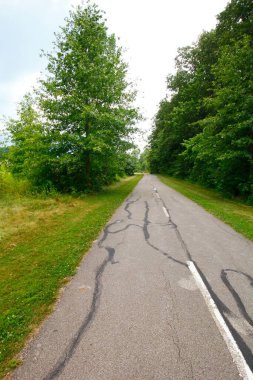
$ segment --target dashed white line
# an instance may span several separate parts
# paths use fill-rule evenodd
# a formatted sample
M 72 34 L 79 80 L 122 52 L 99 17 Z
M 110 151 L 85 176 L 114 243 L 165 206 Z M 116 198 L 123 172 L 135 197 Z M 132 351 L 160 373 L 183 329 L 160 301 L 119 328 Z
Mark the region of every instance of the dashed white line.
M 203 296 L 209 310 L 231 354 L 232 358 L 238 369 L 239 373 L 243 380 L 253 380 L 253 374 L 245 360 L 245 359 L 237 344 L 232 335 L 224 319 L 211 296 L 198 271 L 195 265 L 192 261 L 187 261 L 187 265 L 193 276 L 195 280 L 197 285 Z
M 170 216 L 166 208 L 163 206 L 163 210 L 166 217 L 170 218 Z

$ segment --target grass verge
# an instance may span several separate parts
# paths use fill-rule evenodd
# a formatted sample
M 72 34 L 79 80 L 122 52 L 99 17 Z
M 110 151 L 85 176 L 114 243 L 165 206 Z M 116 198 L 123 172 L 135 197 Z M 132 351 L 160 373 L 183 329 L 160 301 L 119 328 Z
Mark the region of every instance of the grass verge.
M 20 351 L 29 335 L 51 310 L 59 289 L 69 277 L 73 275 L 79 262 L 112 214 L 134 188 L 142 176 L 137 175 L 110 187 L 98 194 L 85 196 L 78 198 L 60 196 L 59 198 L 38 199 L 26 197 L 15 199 L 8 198 L 0 200 L 0 214 L 1 218 L 0 230 L 2 238 L 0 242 L 0 379 L 20 362 L 15 355 Z
M 209 212 L 221 220 L 229 225 L 248 239 L 253 240 L 253 207 L 240 202 L 224 198 L 222 195 L 214 191 L 207 189 L 195 184 L 182 180 L 163 175 L 158 175 L 159 179 L 164 183 L 192 200 L 201 206 Z

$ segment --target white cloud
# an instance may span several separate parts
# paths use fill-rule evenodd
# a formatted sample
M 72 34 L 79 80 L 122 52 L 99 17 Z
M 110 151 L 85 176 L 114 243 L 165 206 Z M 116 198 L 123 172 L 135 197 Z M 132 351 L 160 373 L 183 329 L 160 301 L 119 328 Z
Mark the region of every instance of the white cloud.
M 25 75 L 12 82 L 6 82 L 1 84 L 0 97 L 2 105 L 0 112 L 1 115 L 9 116 L 13 116 L 15 113 L 17 105 L 21 100 L 25 93 L 29 92 L 36 84 L 38 78 L 40 74 L 39 72 L 34 72 L 32 73 L 28 73 Z
M 85 1 L 83 0 L 67 0 L 68 5 L 70 6 L 74 6 L 74 7 L 83 4 L 81 3 L 85 3 Z
M 16 102 L 20 100 L 24 94 L 25 93 L 31 90 L 34 85 L 36 85 L 36 82 L 40 74 L 41 73 L 35 72 L 34 73 L 30 73 L 23 76 L 16 81 L 10 84 L 9 83 L 8 89 L 9 87 L 9 93 L 11 101 Z

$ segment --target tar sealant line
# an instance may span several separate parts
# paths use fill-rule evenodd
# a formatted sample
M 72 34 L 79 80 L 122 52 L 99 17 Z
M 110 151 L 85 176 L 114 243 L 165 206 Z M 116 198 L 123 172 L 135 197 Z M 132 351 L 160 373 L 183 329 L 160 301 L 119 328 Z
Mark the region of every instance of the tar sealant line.
M 248 365 L 233 336 L 228 327 L 222 315 L 216 305 L 195 265 L 192 261 L 187 261 L 187 265 L 193 276 L 198 287 L 201 292 L 209 310 L 223 338 L 226 343 L 232 357 L 232 358 L 238 369 L 239 373 L 243 380 L 253 380 L 253 374 Z

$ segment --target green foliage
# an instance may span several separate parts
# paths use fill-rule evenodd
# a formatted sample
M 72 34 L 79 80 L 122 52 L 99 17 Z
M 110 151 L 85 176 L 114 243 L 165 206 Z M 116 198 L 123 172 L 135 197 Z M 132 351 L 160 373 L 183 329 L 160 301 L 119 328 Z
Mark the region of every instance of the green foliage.
M 135 172 L 139 171 L 139 157 L 140 153 L 139 149 L 135 148 L 127 152 L 127 153 L 125 156 L 125 166 L 124 171 L 127 175 L 131 176 L 134 175 Z
M 171 98 L 163 100 L 158 111 L 150 140 L 150 165 L 153 172 L 166 173 L 191 179 L 214 188 L 227 194 L 245 197 L 252 201 L 253 197 L 253 120 L 252 112 L 253 106 L 253 35 L 252 31 L 253 11 L 251 1 L 245 0 L 232 0 L 225 9 L 218 17 L 218 23 L 216 29 L 208 33 L 203 33 L 197 43 L 191 47 L 180 49 L 176 62 L 177 73 L 168 77 L 168 88 L 171 92 Z
M 0 163 L 4 160 L 7 155 L 9 151 L 9 148 L 5 146 L 3 146 L 1 147 L 0 145 Z
M 40 82 L 40 86 L 34 95 L 25 97 L 19 108 L 18 120 L 10 120 L 9 125 L 13 144 L 9 158 L 9 165 L 12 171 L 28 178 L 34 185 L 44 188 L 55 188 L 61 191 L 81 190 L 92 187 L 96 189 L 113 181 L 116 175 L 120 173 L 125 164 L 124 159 L 124 154 L 132 145 L 129 141 L 130 136 L 135 130 L 134 124 L 140 117 L 137 109 L 132 106 L 136 94 L 131 84 L 126 80 L 127 66 L 122 57 L 122 50 L 117 46 L 115 36 L 108 33 L 102 12 L 93 4 L 86 7 L 77 7 L 75 11 L 71 12 L 66 20 L 66 24 L 56 36 L 53 52 L 44 55 L 48 58 L 47 74 Z
M 202 119 L 206 114 L 203 102 L 203 97 L 208 96 L 211 92 L 212 83 L 211 64 L 215 58 L 216 46 L 214 32 L 202 34 L 198 45 L 180 49 L 176 60 L 176 65 L 177 71 L 175 75 L 168 76 L 167 83 L 170 91 L 172 95 L 169 101 L 166 97 L 160 104 L 160 107 L 155 118 L 155 122 L 150 141 L 151 154 L 150 155 L 150 167 L 152 172 L 166 172 L 176 175 L 185 175 L 187 171 L 186 163 L 179 157 L 184 149 L 182 145 L 183 141 L 189 139 L 201 131 L 198 121 Z M 214 52 L 210 54 L 210 47 L 214 47 Z
M 193 161 L 193 167 L 191 173 L 191 177 L 213 186 L 226 193 L 240 194 L 250 196 L 252 192 L 251 185 L 252 184 L 253 146 L 252 118 L 253 100 L 253 77 L 251 69 L 253 66 L 253 58 L 252 49 L 250 46 L 249 40 L 246 36 L 242 41 L 236 43 L 231 47 L 224 47 L 217 63 L 213 69 L 215 76 L 213 97 L 206 101 L 207 106 L 211 110 L 210 115 L 201 121 L 203 129 L 202 133 L 184 143 L 186 149 L 183 156 Z
M 22 195 L 26 194 L 30 192 L 31 188 L 29 181 L 25 179 L 18 179 L 13 176 L 6 168 L 4 164 L 3 163 L 0 167 L 0 195 L 1 197 L 11 195 Z
M 54 162 L 58 159 L 55 158 L 50 144 L 52 140 L 50 135 L 46 130 L 36 109 L 36 99 L 30 95 L 26 95 L 20 103 L 17 111 L 19 119 L 15 120 L 12 119 L 8 121 L 8 129 L 12 137 L 12 144 L 9 148 L 7 163 L 8 167 L 14 175 L 18 176 L 23 179 L 26 178 L 32 183 L 37 186 L 43 186 L 44 189 L 52 187 L 53 180 L 52 182 Z
M 141 172 L 149 172 L 150 168 L 149 167 L 149 160 L 150 150 L 146 147 L 142 153 L 140 154 L 138 166 L 138 170 Z

